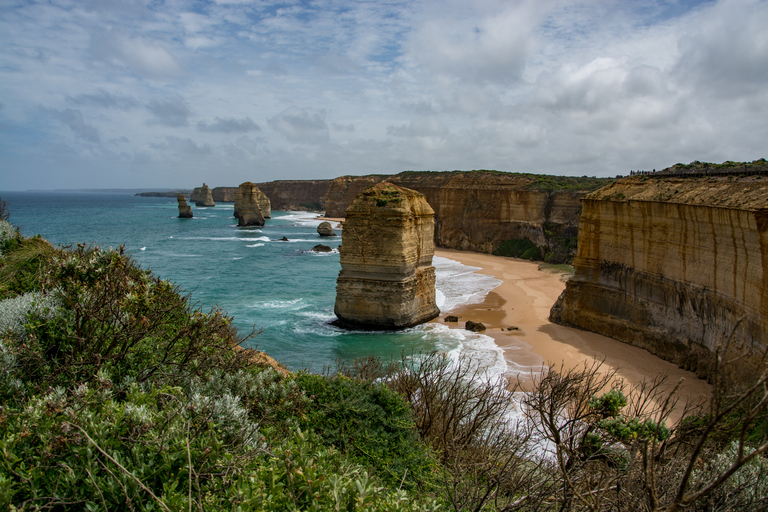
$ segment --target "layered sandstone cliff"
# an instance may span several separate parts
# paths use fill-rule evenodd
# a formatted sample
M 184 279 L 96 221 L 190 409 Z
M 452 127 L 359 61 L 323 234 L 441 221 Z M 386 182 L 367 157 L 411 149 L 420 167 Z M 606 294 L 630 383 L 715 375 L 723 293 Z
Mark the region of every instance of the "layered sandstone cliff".
M 215 205 L 211 191 L 207 184 L 203 183 L 203 186 L 194 188 L 190 196 L 190 202 L 194 202 L 198 207 L 214 207 Z
M 572 178 L 488 171 L 406 172 L 389 177 L 374 175 L 355 177 L 345 176 L 333 180 L 326 195 L 326 217 L 343 217 L 346 209 L 358 192 L 372 183 L 385 178 L 392 183 L 421 192 L 435 212 L 435 243 L 441 247 L 490 253 L 499 249 L 505 241 L 528 239 L 539 248 L 543 258 L 553 262 L 569 261 L 575 253 L 581 207 L 580 200 L 587 192 L 609 183 L 609 179 Z
M 250 182 L 243 182 L 234 193 L 234 203 L 235 201 L 233 216 L 239 219 L 242 217 L 242 211 L 243 205 L 248 205 L 249 211 L 252 216 L 254 209 L 254 204 L 258 206 L 259 213 L 263 219 L 271 218 L 271 201 L 256 185 Z
M 292 210 L 316 211 L 321 212 L 325 210 L 325 195 L 332 180 L 283 180 L 256 184 L 271 200 L 272 208 L 285 211 Z
M 340 250 L 341 271 L 338 278 L 335 311 L 340 325 L 351 328 L 374 329 L 396 329 L 415 325 L 435 318 L 439 313 L 435 300 L 435 275 L 432 260 L 434 252 L 434 213 L 422 194 L 384 182 L 367 189 L 347 208 Z
M 753 372 L 768 341 L 768 178 L 759 176 L 679 177 L 638 176 L 621 180 L 585 197 L 580 221 L 578 254 L 574 261 L 575 274 L 551 311 L 552 321 L 593 331 L 641 347 L 704 376 L 711 377 L 714 349 L 730 339 L 733 355 L 738 356 L 737 371 L 745 375 Z
M 238 220 L 238 226 L 263 226 L 265 223 L 265 217 L 261 208 L 261 204 L 263 200 L 263 194 L 252 182 L 245 182 L 239 186 L 236 196 L 234 211 L 234 215 Z

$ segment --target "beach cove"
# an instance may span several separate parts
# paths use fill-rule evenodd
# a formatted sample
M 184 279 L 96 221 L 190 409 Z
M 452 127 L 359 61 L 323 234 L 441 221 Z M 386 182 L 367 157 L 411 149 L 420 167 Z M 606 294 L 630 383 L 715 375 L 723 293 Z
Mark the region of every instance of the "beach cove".
M 564 288 L 566 278 L 562 272 L 540 268 L 541 263 L 513 258 L 437 248 L 436 256 L 457 261 L 464 265 L 477 268 L 476 272 L 497 278 L 501 283 L 486 295 L 482 302 L 461 305 L 449 311 L 442 311 L 437 322 L 455 329 L 462 328 L 467 320 L 483 323 L 486 327 L 485 335 L 491 337 L 502 351 L 507 366 L 506 377 L 513 382 L 519 380 L 524 390 L 540 374 L 543 366 L 551 367 L 578 368 L 596 361 L 603 361 L 603 370 L 616 369 L 617 375 L 631 385 L 664 374 L 668 375 L 667 389 L 671 389 L 683 378 L 679 391 L 682 401 L 700 399 L 711 394 L 711 386 L 692 372 L 687 371 L 644 350 L 598 334 L 555 324 L 549 321 L 549 311 Z M 459 316 L 459 323 L 449 323 L 444 320 L 448 314 Z

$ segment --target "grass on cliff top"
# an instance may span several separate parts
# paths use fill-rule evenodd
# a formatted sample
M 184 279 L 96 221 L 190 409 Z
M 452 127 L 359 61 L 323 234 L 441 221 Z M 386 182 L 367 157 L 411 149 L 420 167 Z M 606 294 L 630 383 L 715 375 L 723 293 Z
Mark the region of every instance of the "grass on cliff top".
M 660 172 L 667 172 L 676 173 L 690 171 L 724 172 L 725 171 L 736 170 L 740 168 L 747 168 L 750 170 L 768 170 L 768 161 L 764 158 L 748 162 L 744 162 L 726 161 L 720 164 L 708 162 L 703 162 L 696 160 L 688 164 L 677 163 L 670 167 L 664 169 Z
M 563 176 L 557 176 L 545 174 L 520 173 L 492 170 L 474 170 L 468 171 L 455 170 L 451 171 L 407 171 L 397 174 L 400 178 L 423 179 L 439 176 L 452 176 L 460 174 L 468 175 L 479 174 L 515 177 L 521 177 L 532 181 L 521 188 L 528 190 L 551 192 L 590 192 L 614 182 L 615 178 L 602 178 L 583 176 L 579 177 Z

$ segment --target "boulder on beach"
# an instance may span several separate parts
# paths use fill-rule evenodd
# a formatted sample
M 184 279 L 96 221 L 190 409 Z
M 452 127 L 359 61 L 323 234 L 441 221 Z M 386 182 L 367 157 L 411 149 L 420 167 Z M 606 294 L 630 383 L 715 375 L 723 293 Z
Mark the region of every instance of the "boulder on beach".
M 472 332 L 481 332 L 486 330 L 486 328 L 483 324 L 479 322 L 467 321 L 465 324 L 465 329 Z
M 325 221 L 318 225 L 317 230 L 318 234 L 323 237 L 330 237 L 337 236 L 335 232 L 334 232 L 330 223 Z

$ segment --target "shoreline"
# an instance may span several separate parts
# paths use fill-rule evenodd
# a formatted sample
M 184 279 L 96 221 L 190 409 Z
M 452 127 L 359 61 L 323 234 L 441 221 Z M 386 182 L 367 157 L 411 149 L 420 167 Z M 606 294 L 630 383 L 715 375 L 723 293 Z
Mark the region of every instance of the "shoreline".
M 506 377 L 512 382 L 518 379 L 523 390 L 529 387 L 545 366 L 574 368 L 602 360 L 604 369 L 617 369 L 617 376 L 632 386 L 665 373 L 669 376 L 663 388 L 672 389 L 680 379 L 684 379 L 679 388 L 680 403 L 709 397 L 712 386 L 692 372 L 687 371 L 644 350 L 595 333 L 555 324 L 549 321 L 549 310 L 565 287 L 564 274 L 556 271 L 539 270 L 540 263 L 525 260 L 459 250 L 436 248 L 434 254 L 478 269 L 474 272 L 492 276 L 503 282 L 487 295 L 482 303 L 461 305 L 442 312 L 433 322 L 453 328 L 462 328 L 467 320 L 483 323 L 487 329 L 482 333 L 492 338 L 503 351 L 507 367 Z M 448 323 L 443 319 L 449 314 L 459 316 L 459 322 Z M 678 419 L 674 413 L 670 420 Z

